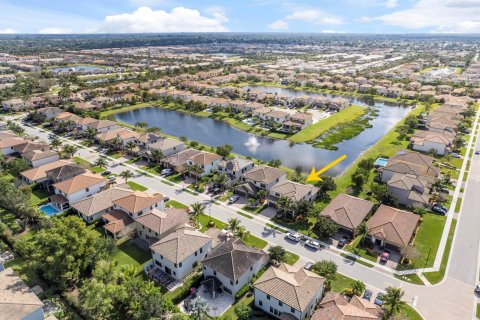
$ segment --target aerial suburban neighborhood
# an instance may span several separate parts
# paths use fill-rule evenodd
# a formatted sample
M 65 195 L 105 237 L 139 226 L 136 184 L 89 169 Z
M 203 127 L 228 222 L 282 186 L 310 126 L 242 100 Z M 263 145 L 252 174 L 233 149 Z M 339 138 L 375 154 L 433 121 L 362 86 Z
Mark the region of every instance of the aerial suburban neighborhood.
M 80 30 L 51 28 L 36 30 L 0 24 L 0 320 L 105 319 L 157 320 L 161 319 L 404 320 L 459 320 L 480 318 L 479 247 L 480 144 L 477 146 L 480 90 L 480 39 L 469 28 L 466 35 L 450 35 L 443 26 L 415 34 L 355 28 L 351 23 L 332 23 L 337 17 L 311 7 L 268 23 L 271 30 L 291 32 L 266 32 L 252 16 L 253 29 L 237 29 L 226 16 L 231 11 L 212 5 L 200 10 L 185 8 L 198 5 L 185 1 L 184 7 L 156 10 L 144 5 L 129 13 L 108 16 L 96 29 Z M 366 16 L 357 18 L 358 24 L 388 24 L 380 18 Z M 340 31 L 311 29 L 326 23 L 351 28 Z M 251 2 L 253 16 L 272 4 Z M 296 29 L 300 19 L 309 32 Z M 451 32 L 464 31 L 454 22 Z M 247 10 L 233 3 L 229 10 Z M 388 1 L 390 11 L 400 4 Z M 140 20 L 130 27 L 128 17 Z M 176 19 L 193 21 L 180 26 Z M 195 24 L 198 18 L 211 27 Z M 479 3 L 469 8 L 480 12 Z

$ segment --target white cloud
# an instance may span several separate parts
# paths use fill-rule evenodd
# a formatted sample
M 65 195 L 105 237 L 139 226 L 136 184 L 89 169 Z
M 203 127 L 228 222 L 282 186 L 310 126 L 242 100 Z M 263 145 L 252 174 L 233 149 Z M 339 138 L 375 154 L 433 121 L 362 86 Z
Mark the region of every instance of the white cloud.
M 393 8 L 397 6 L 397 0 L 386 0 L 384 4 L 386 8 Z
M 372 21 L 372 18 L 367 16 L 363 16 L 357 19 L 355 19 L 355 22 L 364 23 L 368 23 Z
M 214 18 L 221 22 L 228 22 L 229 20 L 229 18 L 227 17 L 225 8 L 218 6 L 210 6 L 212 7 L 207 7 L 205 10 L 206 13 L 210 15 Z
M 411 8 L 397 11 L 374 18 L 387 24 L 401 27 L 412 30 L 428 29 L 432 32 L 477 33 L 480 32 L 480 0 L 419 0 L 413 4 Z
M 170 5 L 173 3 L 169 0 L 130 0 L 130 2 L 133 6 L 138 7 L 144 6 L 148 6 L 152 7 L 153 6 L 157 7 Z
M 10 28 L 3 28 L 5 29 L 0 29 L 0 34 L 15 34 L 19 32 L 14 29 Z
M 269 28 L 276 30 L 285 30 L 289 28 L 289 27 L 288 23 L 283 20 L 278 20 L 274 22 L 270 24 L 269 23 Z
M 104 20 L 96 31 L 99 32 L 136 33 L 159 32 L 225 32 L 229 30 L 222 23 L 228 21 L 227 17 L 223 15 L 218 15 L 211 17 L 202 16 L 198 10 L 181 7 L 177 7 L 168 12 L 161 10 L 154 10 L 148 7 L 141 7 L 130 13 L 125 13 L 116 15 L 106 16 Z
M 323 33 L 332 33 L 330 34 L 335 33 L 345 33 L 343 32 L 337 31 L 335 30 L 328 29 L 320 31 Z
M 72 30 L 68 28 L 61 28 L 52 27 L 48 28 L 44 28 L 39 30 L 38 33 L 41 34 L 68 34 L 72 33 Z
M 285 19 L 290 20 L 297 20 L 305 22 L 314 24 L 335 25 L 339 25 L 343 23 L 343 20 L 339 17 L 330 14 L 321 10 L 315 9 L 301 9 L 303 10 L 298 10 L 287 16 Z

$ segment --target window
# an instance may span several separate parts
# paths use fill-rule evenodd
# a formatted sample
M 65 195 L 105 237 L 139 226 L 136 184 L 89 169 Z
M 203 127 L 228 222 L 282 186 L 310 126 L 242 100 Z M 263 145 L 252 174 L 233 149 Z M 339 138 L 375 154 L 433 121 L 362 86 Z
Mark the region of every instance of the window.
M 174 263 L 174 267 L 177 268 L 177 263 Z
M 270 313 L 273 313 L 273 309 L 274 308 L 270 307 Z
M 213 273 L 216 277 L 217 274 L 216 271 L 213 271 Z
M 267 295 L 267 300 L 270 300 L 270 295 Z
M 263 304 L 262 300 L 259 300 L 259 306 L 263 306 Z
M 236 281 L 236 284 L 238 284 L 238 278 Z
M 233 280 L 230 280 L 230 285 L 233 285 Z
M 158 233 L 156 232 L 155 233 L 155 234 L 158 238 Z
M 89 192 L 89 188 L 86 188 L 86 192 Z
M 195 256 L 197 256 L 197 251 L 195 251 Z
M 253 266 L 251 266 L 250 269 L 250 271 L 253 271 Z
M 163 261 L 163 256 L 161 255 L 160 256 L 160 257 Z
M 200 248 L 200 253 L 203 253 L 203 248 Z
M 283 306 L 283 303 L 280 301 L 278 301 L 279 306 Z
M 194 262 L 192 265 L 192 268 L 196 268 L 198 264 L 198 262 Z
M 295 310 L 292 306 L 291 309 L 291 313 L 295 314 Z
M 180 269 L 182 266 L 182 262 L 180 262 L 179 265 Z

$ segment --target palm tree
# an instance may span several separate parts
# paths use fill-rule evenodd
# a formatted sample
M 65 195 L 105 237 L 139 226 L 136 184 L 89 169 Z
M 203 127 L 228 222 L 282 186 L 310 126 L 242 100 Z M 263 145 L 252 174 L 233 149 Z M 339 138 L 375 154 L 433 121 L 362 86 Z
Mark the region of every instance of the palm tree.
M 252 208 L 256 207 L 257 203 L 257 200 L 253 198 L 248 198 L 248 205 L 251 209 Z
M 191 166 L 190 169 L 195 175 L 195 183 L 197 183 L 199 179 L 200 174 L 204 171 L 203 170 L 198 164 L 195 164 Z
M 191 205 L 192 213 L 192 220 L 196 221 L 198 218 L 198 216 L 204 214 L 205 207 L 200 203 L 198 202 L 196 202 Z
M 236 236 L 242 240 L 243 240 L 247 239 L 250 234 L 250 232 L 246 230 L 246 228 L 242 226 L 241 226 L 237 229 L 236 234 Z
M 95 138 L 97 133 L 96 132 L 93 128 L 87 128 L 84 132 L 84 136 L 87 137 L 85 138 L 91 142 L 93 142 Z
M 268 191 L 264 189 L 262 189 L 258 191 L 257 195 L 261 202 L 263 202 L 266 198 L 268 195 Z
M 150 155 L 149 160 L 151 159 L 154 162 L 158 164 L 164 157 L 164 156 L 161 150 L 157 149 L 154 149 L 150 151 Z
M 64 145 L 62 150 L 63 152 L 67 157 L 68 158 L 72 158 L 77 151 L 79 149 L 76 146 L 72 145 Z
M 282 212 L 285 214 L 286 213 L 292 208 L 292 201 L 290 198 L 283 196 L 282 196 L 278 199 L 277 204 L 277 208 Z
M 157 127 L 149 127 L 151 128 L 147 128 L 146 131 L 148 133 L 159 133 L 161 132 L 161 128 Z
M 51 140 L 50 145 L 54 150 L 58 151 L 58 149 L 62 144 L 62 143 L 58 136 L 54 136 Z
M 146 122 L 137 122 L 136 124 L 135 122 L 135 127 L 143 131 L 146 131 L 144 130 L 148 127 L 148 123 Z
M 219 185 L 219 186 L 222 191 L 225 190 L 225 189 L 227 185 L 228 179 L 226 175 L 227 174 L 222 173 L 221 174 L 215 175 L 214 180 L 215 183 Z
M 119 175 L 121 177 L 125 180 L 125 183 L 127 183 L 129 179 L 134 177 L 134 174 L 129 170 L 124 170 L 126 171 L 122 171 Z
M 227 226 L 230 231 L 234 234 L 235 234 L 240 226 L 241 221 L 237 218 L 232 218 L 227 221 Z
M 405 302 L 401 300 L 404 294 L 404 293 L 400 288 L 390 287 L 386 289 L 386 293 L 383 298 L 385 310 L 386 310 L 385 318 L 387 319 L 393 316 L 399 312 L 405 304 Z
M 365 291 L 366 287 L 365 283 L 359 280 L 354 280 L 351 285 L 352 293 L 357 296 L 361 296 L 364 291 Z
M 361 243 L 363 246 L 364 242 L 364 241 L 369 231 L 367 224 L 364 222 L 362 222 L 355 230 L 355 234 L 362 237 Z
M 313 267 L 313 271 L 314 270 L 321 276 L 325 278 L 325 287 L 327 291 L 330 290 L 332 281 L 335 280 L 337 271 L 337 265 L 332 261 L 326 260 L 322 260 L 320 261 L 315 263 Z
M 127 149 L 127 153 L 131 152 L 136 146 L 136 144 L 132 141 L 128 142 L 125 146 L 126 151 Z
M 94 164 L 101 169 L 105 169 L 107 167 L 108 163 L 106 159 L 104 158 L 106 157 L 99 157 L 95 162 Z

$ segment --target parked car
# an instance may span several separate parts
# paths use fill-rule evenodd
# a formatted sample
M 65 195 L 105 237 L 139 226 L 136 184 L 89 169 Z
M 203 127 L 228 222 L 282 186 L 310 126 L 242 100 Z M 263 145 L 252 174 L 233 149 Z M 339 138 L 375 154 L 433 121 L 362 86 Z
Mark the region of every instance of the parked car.
M 480 150 L 476 150 L 475 153 L 476 155 L 480 155 Z
M 210 192 L 213 192 L 218 189 L 219 189 L 219 185 L 215 184 L 214 184 L 208 188 L 209 193 Z
M 461 156 L 457 153 L 452 153 L 451 155 L 455 158 L 461 158 Z
M 388 251 L 384 251 L 381 256 L 380 261 L 380 262 L 385 263 L 387 262 L 390 256 L 390 252 Z
M 169 168 L 161 170 L 161 175 L 167 176 L 171 174 L 173 171 L 172 169 L 167 169 Z
M 320 242 L 319 242 L 315 240 L 309 240 L 307 241 L 306 241 L 305 245 L 316 250 L 318 250 L 321 246 Z
M 228 198 L 228 203 L 231 204 L 235 202 L 239 199 L 239 196 L 237 195 L 233 195 Z
M 219 187 L 215 187 L 211 192 L 214 194 L 219 194 L 221 191 Z
M 168 202 L 170 199 L 169 197 L 164 197 L 164 203 Z
M 301 238 L 301 235 L 297 233 L 289 233 L 285 236 L 289 239 L 296 242 L 299 242 Z
M 379 306 L 383 306 L 384 302 L 383 301 L 384 293 L 380 292 L 375 299 L 374 303 Z
M 474 293 L 480 294 L 480 284 L 477 284 L 475 287 L 474 291 L 476 292 Z
M 101 175 L 103 176 L 107 176 L 111 174 L 111 171 L 107 171 L 109 170 L 102 172 Z
M 338 243 L 338 247 L 343 248 L 349 241 L 347 237 L 342 237 L 340 241 Z
M 365 299 L 369 301 L 370 301 L 373 294 L 373 292 L 372 291 L 367 289 L 367 291 L 366 289 L 363 295 L 363 299 Z
M 434 213 L 442 215 L 447 215 L 448 211 L 445 207 L 439 204 L 434 204 L 431 209 Z
M 314 264 L 312 262 L 308 262 L 304 265 L 304 269 L 305 269 L 310 271 L 313 267 Z
M 107 179 L 111 182 L 112 182 L 116 180 L 116 177 L 115 176 L 111 176 Z

